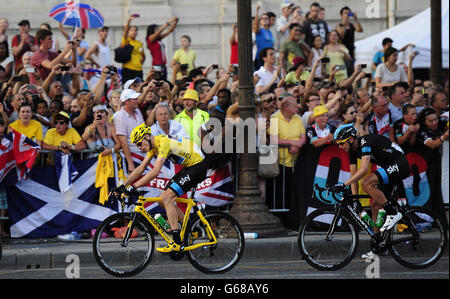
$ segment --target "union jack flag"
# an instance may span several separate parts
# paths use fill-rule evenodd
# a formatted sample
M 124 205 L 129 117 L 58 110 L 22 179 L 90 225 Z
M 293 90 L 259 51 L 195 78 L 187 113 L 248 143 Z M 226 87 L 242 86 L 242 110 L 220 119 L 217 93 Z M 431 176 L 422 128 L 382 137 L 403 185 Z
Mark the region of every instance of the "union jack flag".
M 17 180 L 20 181 L 27 179 L 29 173 L 38 155 L 40 149 L 39 145 L 24 135 L 14 130 L 13 130 L 4 137 L 0 145 L 0 181 L 1 183 L 8 173 L 15 167 L 17 171 Z
M 214 170 L 208 170 L 207 177 L 203 182 L 197 185 L 196 191 L 194 196 L 195 200 L 205 202 L 205 205 L 217 207 L 231 204 L 235 197 L 234 192 L 234 187 L 231 174 L 231 166 L 228 164 L 222 168 Z M 167 160 L 162 168 L 159 176 L 154 179 L 141 189 L 148 191 L 146 195 L 148 197 L 158 197 L 163 191 L 170 180 L 176 173 L 182 169 L 182 167 Z M 152 213 L 163 212 L 157 203 L 150 203 L 145 206 L 147 210 Z M 138 153 L 132 153 L 133 160 L 137 166 L 141 164 L 145 157 Z M 150 171 L 156 161 L 156 156 L 151 161 L 149 166 L 143 175 L 148 171 Z M 191 196 L 190 192 L 182 196 L 187 199 L 187 196 Z M 184 210 L 184 205 L 179 205 L 182 210 Z

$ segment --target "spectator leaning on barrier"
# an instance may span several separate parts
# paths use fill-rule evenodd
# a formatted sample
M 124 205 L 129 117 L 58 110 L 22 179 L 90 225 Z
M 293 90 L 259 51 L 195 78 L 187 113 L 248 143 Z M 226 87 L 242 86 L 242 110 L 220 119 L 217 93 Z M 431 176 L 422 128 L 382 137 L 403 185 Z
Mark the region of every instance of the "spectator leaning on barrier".
M 284 194 L 285 205 L 284 207 L 288 209 L 296 205 L 296 198 L 293 193 L 295 184 L 294 180 L 294 168 L 297 162 L 300 150 L 306 142 L 306 136 L 301 117 L 298 114 L 298 108 L 296 98 L 292 96 L 288 96 L 282 100 L 280 110 L 272 115 L 271 121 L 278 121 L 278 132 L 273 132 L 272 125 L 268 132 L 272 141 L 276 139 L 279 146 L 278 155 L 279 160 L 280 174 L 274 181 L 277 194 Z M 276 196 L 274 206 L 270 197 L 273 192 L 270 188 L 274 188 L 268 183 L 267 198 L 267 203 L 270 208 L 281 208 L 283 196 Z M 280 217 L 284 226 L 292 228 L 292 225 L 289 224 L 289 215 L 284 215 Z
M 74 128 L 69 128 L 70 119 L 69 115 L 65 112 L 61 111 L 54 117 L 54 121 L 55 127 L 48 130 L 45 136 L 43 146 L 43 150 L 56 151 L 60 151 L 65 154 L 69 154 L 73 151 L 78 151 L 86 148 L 85 144 L 78 133 Z
M 321 105 L 315 107 L 313 111 L 314 124 L 310 125 L 305 132 L 309 139 L 310 144 L 311 144 L 315 147 L 320 147 L 332 143 L 334 132 L 336 128 L 328 124 L 328 109 Z
M 22 134 L 36 142 L 40 146 L 42 146 L 43 136 L 42 126 L 41 123 L 33 119 L 32 120 L 33 115 L 32 104 L 27 102 L 25 102 L 20 105 L 18 112 L 18 119 L 10 124 L 9 128 L 14 130 Z
M 87 148 L 95 152 L 88 157 L 96 157 L 100 154 L 104 156 L 111 154 L 113 151 L 117 151 L 121 147 L 120 142 L 116 134 L 114 124 L 108 121 L 108 111 L 106 105 L 98 105 L 93 108 L 94 119 L 92 123 L 87 126 L 82 136 L 83 140 L 87 143 Z
M 114 121 L 114 126 L 116 129 L 116 135 L 118 136 L 122 149 L 127 161 L 128 169 L 128 173 L 130 173 L 135 169 L 135 165 L 132 158 L 132 153 L 137 153 L 143 156 L 146 155 L 135 146 L 130 140 L 130 136 L 133 129 L 144 122 L 143 116 L 138 107 L 138 102 L 137 100 L 141 94 L 131 89 L 125 89 L 121 94 L 120 98 L 123 104 L 121 110 L 115 114 L 113 121 Z

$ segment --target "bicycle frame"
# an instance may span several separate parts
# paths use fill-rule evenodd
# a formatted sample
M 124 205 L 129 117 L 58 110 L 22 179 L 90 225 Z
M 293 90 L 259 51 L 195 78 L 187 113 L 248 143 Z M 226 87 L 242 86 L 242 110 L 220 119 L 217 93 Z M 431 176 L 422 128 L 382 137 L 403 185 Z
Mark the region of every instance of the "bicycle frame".
M 409 217 L 404 218 L 408 221 L 408 225 L 412 228 L 413 233 L 413 237 L 399 239 L 394 242 L 388 242 L 388 238 L 389 234 L 385 232 L 380 236 L 376 234 L 369 226 L 356 212 L 352 205 L 354 199 L 366 199 L 371 197 L 368 195 L 351 195 L 345 194 L 343 198 L 340 199 L 335 196 L 335 193 L 332 193 L 332 197 L 338 203 L 335 206 L 335 215 L 333 219 L 326 237 L 327 240 L 331 240 L 337 223 L 341 216 L 341 213 L 344 211 L 358 224 L 360 228 L 367 232 L 372 239 L 378 244 L 382 247 L 389 246 L 399 243 L 407 241 L 415 240 L 419 237 L 419 233 L 418 233 Z M 399 211 L 406 217 L 406 210 L 395 202 L 399 208 Z M 327 190 L 318 186 L 314 186 L 319 190 L 319 196 L 321 196 L 321 192 Z
M 180 251 L 188 251 L 196 249 L 203 246 L 210 246 L 216 244 L 217 240 L 208 222 L 204 217 L 201 211 L 202 209 L 198 207 L 197 203 L 195 203 L 193 199 L 177 198 L 174 202 L 187 204 L 187 205 L 180 233 L 181 240 L 183 240 L 185 235 L 188 221 L 191 209 L 194 208 L 194 210 L 201 221 L 205 226 L 205 230 L 210 240 L 212 239 L 214 241 L 210 242 L 199 243 L 194 245 L 188 246 L 181 246 Z M 164 239 L 168 244 L 172 244 L 175 242 L 173 240 L 158 222 L 148 213 L 144 207 L 144 204 L 148 202 L 162 202 L 162 199 L 159 197 L 147 198 L 140 195 L 138 200 L 135 204 L 134 212 L 140 214 L 145 217 L 145 218 Z M 127 235 L 124 239 L 124 244 L 129 238 L 128 234 L 132 233 L 132 226 L 135 221 L 130 221 L 128 225 Z M 134 220 L 137 214 L 135 214 L 133 220 Z

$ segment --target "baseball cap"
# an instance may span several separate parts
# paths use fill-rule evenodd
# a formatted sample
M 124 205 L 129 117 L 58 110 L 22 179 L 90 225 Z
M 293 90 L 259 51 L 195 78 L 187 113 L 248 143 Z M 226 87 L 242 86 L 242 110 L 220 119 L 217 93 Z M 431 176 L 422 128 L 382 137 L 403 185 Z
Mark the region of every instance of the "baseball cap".
M 24 19 L 25 20 L 20 21 L 18 24 L 19 26 L 23 26 L 27 25 L 30 26 L 30 22 L 29 21 Z
M 281 4 L 281 8 L 289 7 L 295 5 L 290 1 L 285 1 Z
M 63 117 L 68 119 L 69 120 L 70 120 L 70 116 L 68 115 L 69 114 L 63 111 L 61 111 L 57 114 L 62 116 L 63 116 Z
M 124 85 L 124 90 L 129 89 L 132 84 L 135 83 L 139 83 L 143 82 L 141 78 L 140 77 L 136 77 L 136 78 L 128 80 Z
M 298 66 L 302 64 L 306 64 L 306 60 L 302 57 L 295 57 L 292 61 L 291 65 L 293 66 L 291 68 L 290 71 L 296 70 Z
M 137 92 L 131 89 L 124 89 L 126 90 L 122 91 L 120 98 L 122 102 L 124 102 L 130 99 L 136 99 L 142 94 Z
M 318 89 L 327 88 L 329 88 L 331 86 L 331 82 L 329 81 L 321 81 L 319 84 Z

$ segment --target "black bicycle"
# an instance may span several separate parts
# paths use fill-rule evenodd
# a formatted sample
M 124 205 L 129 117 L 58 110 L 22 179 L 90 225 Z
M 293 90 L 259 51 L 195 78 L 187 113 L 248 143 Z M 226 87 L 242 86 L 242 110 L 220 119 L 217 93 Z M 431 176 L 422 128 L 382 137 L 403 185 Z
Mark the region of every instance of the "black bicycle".
M 420 269 L 428 267 L 437 262 L 443 254 L 447 245 L 447 230 L 440 218 L 435 212 L 425 207 L 411 206 L 404 204 L 399 204 L 396 186 L 388 199 L 404 217 L 392 229 L 385 231 L 380 235 L 375 234 L 371 227 L 364 221 L 358 213 L 361 206 L 358 199 L 370 197 L 366 195 L 352 195 L 349 189 L 335 191 L 341 188 L 332 187 L 322 188 L 316 184 L 314 188 L 313 197 L 316 192 L 321 200 L 326 201 L 330 194 L 334 201 L 334 205 L 329 207 L 315 210 L 303 220 L 298 232 L 298 245 L 302 256 L 308 264 L 319 270 L 330 271 L 337 270 L 347 265 L 354 257 L 357 252 L 359 240 L 359 228 L 369 234 L 372 243 L 377 253 L 388 250 L 395 260 L 403 266 L 413 269 Z M 325 191 L 327 196 L 322 196 Z

